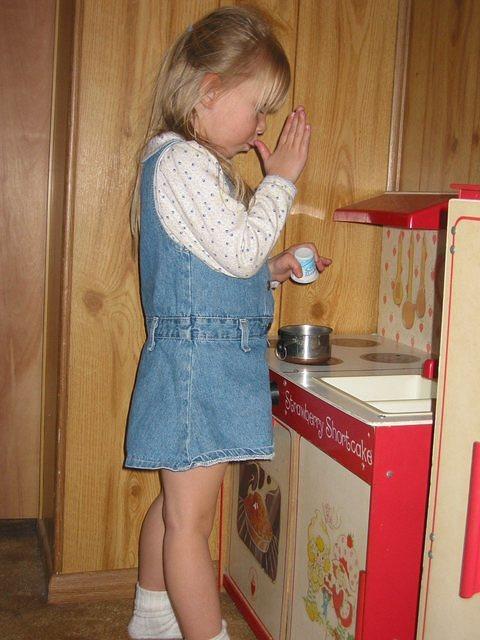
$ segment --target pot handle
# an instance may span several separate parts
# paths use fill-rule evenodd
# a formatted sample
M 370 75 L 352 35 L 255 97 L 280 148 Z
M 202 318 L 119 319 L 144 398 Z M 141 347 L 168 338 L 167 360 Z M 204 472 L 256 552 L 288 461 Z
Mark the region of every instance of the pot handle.
M 287 356 L 287 349 L 285 345 L 281 342 L 278 342 L 276 346 L 276 355 L 280 360 L 284 360 Z

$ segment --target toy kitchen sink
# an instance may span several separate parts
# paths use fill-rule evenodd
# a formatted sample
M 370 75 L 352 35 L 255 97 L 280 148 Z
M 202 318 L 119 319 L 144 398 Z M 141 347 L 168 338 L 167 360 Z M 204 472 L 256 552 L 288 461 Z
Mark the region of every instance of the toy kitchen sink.
M 421 376 L 425 353 L 375 335 L 332 336 L 332 356 L 323 365 L 298 365 L 279 361 L 271 348 L 268 358 L 271 383 L 274 388 L 273 418 L 276 453 L 273 461 L 253 461 L 234 465 L 232 502 L 230 510 L 230 538 L 223 578 L 224 585 L 259 639 L 412 640 L 415 636 L 424 534 L 436 383 Z
M 436 394 L 436 382 L 425 378 L 421 374 L 391 375 L 377 375 L 362 376 L 320 377 L 312 376 L 314 380 L 330 388 L 322 395 L 332 397 L 332 390 L 336 390 L 342 395 L 335 401 L 340 404 L 355 402 L 380 412 L 379 418 L 392 419 L 394 415 L 402 422 L 413 414 L 413 420 L 417 422 L 422 419 L 431 420 Z

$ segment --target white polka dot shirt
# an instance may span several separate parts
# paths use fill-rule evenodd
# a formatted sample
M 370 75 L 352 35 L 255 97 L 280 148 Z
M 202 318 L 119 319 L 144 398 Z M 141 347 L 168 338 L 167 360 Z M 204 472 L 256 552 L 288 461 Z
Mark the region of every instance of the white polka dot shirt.
M 156 168 L 154 183 L 156 211 L 168 235 L 213 269 L 230 276 L 244 278 L 253 276 L 263 265 L 279 236 L 292 205 L 296 190 L 292 182 L 278 176 L 266 176 L 257 189 L 247 208 L 231 196 L 229 185 L 217 159 L 205 148 L 194 141 L 186 141 L 175 133 L 165 133 L 152 139 L 147 146 L 144 158 L 151 156 L 160 146 L 173 139 L 180 141 L 166 150 Z

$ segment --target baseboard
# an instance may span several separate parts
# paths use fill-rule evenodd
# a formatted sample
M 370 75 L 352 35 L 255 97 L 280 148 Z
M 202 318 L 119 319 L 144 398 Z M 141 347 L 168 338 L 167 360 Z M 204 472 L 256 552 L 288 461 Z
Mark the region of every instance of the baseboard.
M 135 587 L 138 577 L 138 569 L 133 569 L 121 569 L 110 571 L 102 571 L 65 574 L 55 574 L 51 575 L 48 586 L 48 604 L 63 604 L 79 602 L 87 602 L 126 599 L 134 599 Z M 214 569 L 218 571 L 218 564 L 214 562 Z
M 0 518 L 0 536 L 5 537 L 13 536 L 16 537 L 20 537 L 32 535 L 35 531 L 36 521 L 34 518 L 21 518 L 17 519 L 5 518 Z
M 50 577 L 48 588 L 48 604 L 64 604 L 68 603 L 123 599 L 131 598 L 133 602 L 135 587 L 137 580 L 137 568 L 133 569 L 122 569 L 111 571 L 101 571 L 66 574 L 55 574 Z
M 43 519 L 38 519 L 36 522 L 37 537 L 38 536 L 43 553 L 42 554 L 42 558 L 44 563 L 46 574 L 49 576 L 53 574 L 53 562 L 52 551 L 47 530 L 46 525 Z

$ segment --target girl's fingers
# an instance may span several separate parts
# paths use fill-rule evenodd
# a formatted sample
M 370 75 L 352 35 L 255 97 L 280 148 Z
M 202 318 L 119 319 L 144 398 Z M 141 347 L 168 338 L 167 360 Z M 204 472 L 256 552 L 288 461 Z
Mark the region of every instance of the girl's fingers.
M 303 133 L 300 143 L 300 148 L 304 151 L 308 150 L 311 132 L 311 128 L 309 124 L 306 124 Z
M 287 136 L 286 143 L 287 147 L 291 147 L 294 145 L 296 137 L 299 124 L 300 118 L 301 117 L 299 112 L 294 112 L 294 116 L 293 116 L 290 128 Z
M 294 119 L 295 114 L 293 111 L 288 117 L 281 132 L 280 139 L 279 137 L 278 145 L 284 145 L 286 142 L 287 138 L 289 134 L 293 119 Z
M 299 145 L 301 144 L 304 136 L 305 132 L 309 125 L 308 126 L 306 115 L 304 111 L 303 111 L 301 115 L 300 124 L 299 134 L 297 138 Z
M 294 137 L 292 141 L 292 147 L 296 150 L 303 150 L 304 146 L 305 135 L 307 135 L 307 140 L 310 134 L 309 131 L 309 125 L 307 124 L 305 112 L 303 110 L 299 112 L 298 121 Z M 306 134 L 307 130 L 309 132 Z
M 316 261 L 317 268 L 320 273 L 321 273 L 328 267 L 329 267 L 332 262 L 332 260 L 331 259 L 320 256 Z
M 263 162 L 268 161 L 269 157 L 271 156 L 271 152 L 267 146 L 264 142 L 257 139 L 253 142 L 260 155 L 263 161 Z
M 300 106 L 296 111 L 289 115 L 284 125 L 274 152 L 270 154 L 267 148 L 263 148 L 262 143 L 255 142 L 255 144 L 264 162 L 264 167 L 267 174 L 277 174 L 295 182 L 303 170 L 308 154 L 310 135 L 310 127 L 307 123 L 306 114 L 304 108 Z
M 306 121 L 306 116 L 303 107 L 298 107 L 296 111 L 292 112 L 287 119 L 281 133 L 277 146 L 285 146 L 290 148 L 301 145 Z

